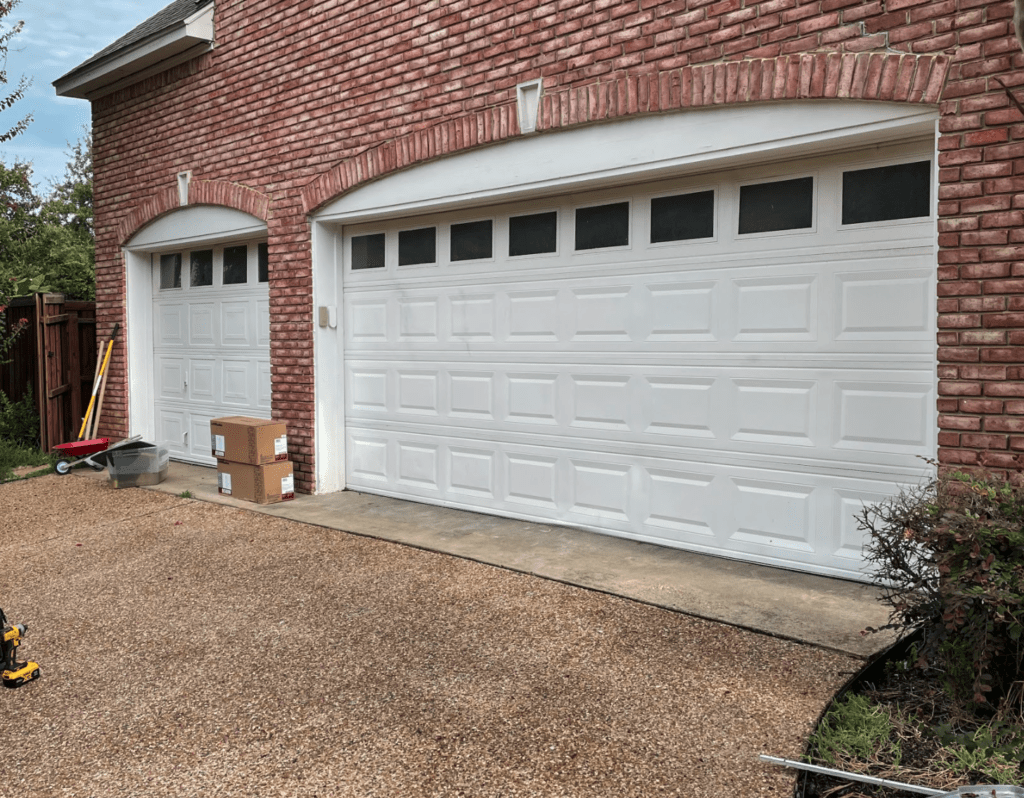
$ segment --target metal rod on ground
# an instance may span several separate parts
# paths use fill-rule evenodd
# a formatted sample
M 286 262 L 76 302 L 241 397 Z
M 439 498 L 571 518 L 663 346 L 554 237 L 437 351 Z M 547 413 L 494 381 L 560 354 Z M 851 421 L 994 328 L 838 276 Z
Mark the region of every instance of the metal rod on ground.
M 798 769 L 842 779 L 847 779 L 882 787 L 933 796 L 947 796 L 949 792 L 927 787 L 907 784 L 875 777 L 842 771 L 830 768 L 775 757 L 761 754 L 760 758 L 762 761 L 777 765 Z

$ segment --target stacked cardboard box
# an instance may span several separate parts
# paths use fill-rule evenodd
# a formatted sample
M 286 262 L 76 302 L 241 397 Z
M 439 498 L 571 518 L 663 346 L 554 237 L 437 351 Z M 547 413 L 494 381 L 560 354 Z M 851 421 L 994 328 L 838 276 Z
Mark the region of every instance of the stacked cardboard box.
M 210 421 L 212 454 L 218 460 L 218 492 L 262 504 L 294 499 L 294 479 L 292 463 L 288 459 L 286 425 L 281 422 L 238 416 L 214 419 Z

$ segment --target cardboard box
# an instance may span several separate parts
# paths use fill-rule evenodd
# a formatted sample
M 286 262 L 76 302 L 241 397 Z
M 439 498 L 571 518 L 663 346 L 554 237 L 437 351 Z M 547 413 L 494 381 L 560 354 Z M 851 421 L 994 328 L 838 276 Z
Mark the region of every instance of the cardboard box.
M 214 419 L 210 421 L 212 455 L 216 458 L 232 462 L 259 465 L 288 460 L 286 425 L 282 422 L 238 416 Z
M 293 466 L 290 461 L 278 462 L 260 466 L 218 460 L 218 493 L 262 504 L 274 503 L 294 499 L 294 483 Z

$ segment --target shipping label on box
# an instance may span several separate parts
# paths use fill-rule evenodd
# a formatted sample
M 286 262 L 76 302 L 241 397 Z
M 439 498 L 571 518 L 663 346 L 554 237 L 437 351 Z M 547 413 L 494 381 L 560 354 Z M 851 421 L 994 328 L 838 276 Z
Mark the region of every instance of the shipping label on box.
M 231 483 L 231 474 L 226 472 L 218 472 L 218 492 L 221 494 L 228 495 L 232 495 Z
M 288 460 L 288 450 L 286 425 L 281 422 L 241 416 L 232 416 L 210 420 L 211 440 L 211 452 L 214 457 L 232 462 L 260 465 Z

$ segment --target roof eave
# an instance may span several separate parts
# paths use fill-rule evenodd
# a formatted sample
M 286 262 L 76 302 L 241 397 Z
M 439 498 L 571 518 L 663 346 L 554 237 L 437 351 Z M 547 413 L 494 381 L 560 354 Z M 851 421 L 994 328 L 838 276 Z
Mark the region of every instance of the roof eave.
M 213 4 L 209 4 L 185 20 L 126 48 L 115 51 L 95 61 L 86 63 L 53 82 L 58 96 L 93 100 L 198 56 L 214 48 Z

